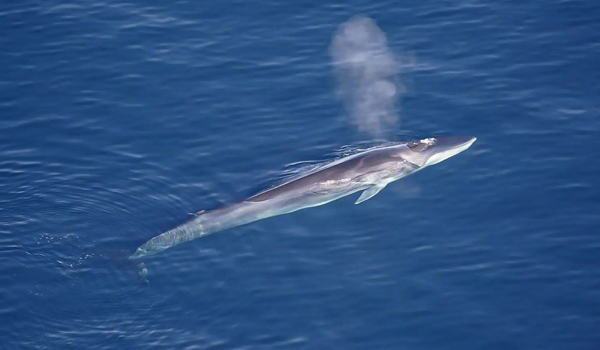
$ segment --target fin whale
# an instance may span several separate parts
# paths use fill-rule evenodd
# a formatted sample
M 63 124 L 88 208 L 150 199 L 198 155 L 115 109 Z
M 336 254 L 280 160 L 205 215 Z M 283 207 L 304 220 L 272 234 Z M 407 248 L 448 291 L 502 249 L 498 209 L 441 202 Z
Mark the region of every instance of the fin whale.
M 211 234 L 271 217 L 286 214 L 302 209 L 324 205 L 330 202 L 363 191 L 354 204 L 359 204 L 373 197 L 389 184 L 413 173 L 452 157 L 467 149 L 477 140 L 473 136 L 440 136 L 371 149 L 339 159 L 305 175 L 259 193 L 242 201 L 210 211 L 199 211 L 193 219 L 177 227 L 152 238 L 137 249 L 130 259 L 137 259 L 146 256 L 156 254 L 179 244 Z

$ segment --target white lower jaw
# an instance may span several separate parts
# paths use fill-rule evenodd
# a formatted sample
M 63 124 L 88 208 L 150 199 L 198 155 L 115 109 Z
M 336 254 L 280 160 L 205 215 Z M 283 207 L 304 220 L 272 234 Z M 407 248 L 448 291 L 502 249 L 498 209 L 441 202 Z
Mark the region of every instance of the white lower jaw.
M 473 139 L 457 147 L 435 154 L 428 159 L 425 164 L 424 167 L 437 164 L 462 152 L 469 148 L 476 140 L 474 137 Z

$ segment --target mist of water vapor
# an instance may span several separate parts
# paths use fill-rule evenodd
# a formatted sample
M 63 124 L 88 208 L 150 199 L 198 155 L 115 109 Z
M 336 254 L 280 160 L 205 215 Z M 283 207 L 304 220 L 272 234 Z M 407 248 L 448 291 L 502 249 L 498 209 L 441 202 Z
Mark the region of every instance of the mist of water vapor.
M 344 104 L 353 124 L 362 132 L 369 134 L 373 138 L 385 138 L 395 132 L 400 122 L 399 109 L 400 98 L 406 92 L 399 79 L 400 67 L 400 60 L 389 47 L 387 39 L 383 32 L 372 19 L 362 16 L 356 16 L 341 25 L 335 34 L 329 49 L 337 80 L 337 94 Z

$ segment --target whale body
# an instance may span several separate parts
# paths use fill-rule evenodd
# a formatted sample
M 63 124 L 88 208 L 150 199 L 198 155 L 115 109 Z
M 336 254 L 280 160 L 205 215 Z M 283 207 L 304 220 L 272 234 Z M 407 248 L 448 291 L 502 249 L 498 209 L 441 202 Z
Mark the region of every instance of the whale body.
M 249 223 L 307 208 L 320 206 L 336 200 L 363 191 L 354 204 L 361 203 L 373 197 L 389 184 L 406 176 L 447 159 L 467 149 L 477 140 L 473 136 L 439 136 L 372 149 L 344 157 L 302 176 L 257 194 L 242 201 L 210 211 L 201 211 L 191 220 L 173 229 L 156 236 L 140 246 L 130 258 L 135 259 L 158 253 L 182 243 Z

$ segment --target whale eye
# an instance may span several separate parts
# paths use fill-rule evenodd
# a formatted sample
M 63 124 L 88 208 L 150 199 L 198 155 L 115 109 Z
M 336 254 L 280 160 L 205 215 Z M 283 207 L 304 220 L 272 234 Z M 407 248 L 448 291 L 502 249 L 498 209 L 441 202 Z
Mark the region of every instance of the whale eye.
M 413 149 L 417 147 L 417 145 L 418 147 L 420 143 L 418 142 L 413 142 L 415 141 L 407 143 L 407 146 L 411 149 Z

